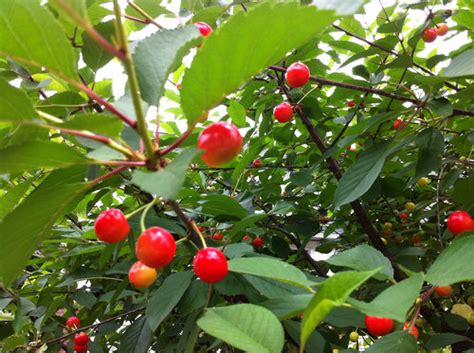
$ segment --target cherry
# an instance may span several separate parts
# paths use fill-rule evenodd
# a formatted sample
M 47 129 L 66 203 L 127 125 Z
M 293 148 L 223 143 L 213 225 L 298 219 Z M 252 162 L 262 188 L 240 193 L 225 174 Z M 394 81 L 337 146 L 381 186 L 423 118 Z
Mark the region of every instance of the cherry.
M 403 120 L 399 119 L 396 119 L 393 124 L 393 129 L 395 129 L 395 130 L 399 128 L 401 128 L 399 127 L 403 124 Z
M 447 219 L 447 226 L 450 232 L 456 235 L 461 234 L 462 232 L 474 230 L 474 221 L 471 217 L 468 212 L 461 210 L 452 212 Z
M 403 239 L 404 240 L 402 236 L 398 235 L 394 237 L 394 239 L 397 244 L 399 244 L 403 243 Z
M 430 179 L 426 177 L 424 177 L 420 178 L 417 182 L 418 186 L 423 187 L 427 186 L 430 182 Z
M 251 237 L 247 235 L 245 235 L 242 239 L 242 241 L 250 241 L 251 239 Z
M 359 334 L 355 331 L 351 332 L 349 337 L 350 339 L 350 341 L 355 342 L 357 342 L 359 338 Z
M 209 36 L 213 31 L 212 27 L 208 24 L 204 22 L 197 22 L 193 24 L 199 29 L 199 30 L 202 36 L 205 37 Z
M 165 229 L 158 227 L 153 227 L 145 230 L 139 237 L 136 244 L 136 255 L 139 261 L 141 261 L 146 266 L 154 268 L 162 268 L 169 264 L 175 256 L 176 250 L 176 243 L 172 235 Z
M 435 287 L 435 292 L 438 296 L 446 298 L 448 298 L 452 296 L 453 290 L 451 286 L 437 286 L 439 287 Z
M 385 222 L 383 227 L 385 228 L 383 229 L 392 229 L 392 225 L 393 227 L 392 223 L 388 222 Z
M 273 111 L 273 114 L 276 120 L 282 123 L 284 123 L 290 121 L 293 117 L 294 112 L 292 107 L 291 106 L 288 102 L 283 102 L 275 107 Z
M 74 336 L 74 341 L 75 345 L 81 346 L 85 346 L 88 344 L 89 340 L 89 336 L 88 334 L 84 332 L 80 332 Z
M 418 245 L 422 242 L 422 238 L 420 234 L 416 234 L 412 236 L 411 240 L 413 244 L 414 245 Z
M 365 323 L 366 327 L 370 334 L 374 335 L 375 336 L 383 336 L 389 333 L 393 330 L 394 323 L 392 319 L 373 316 L 366 315 L 365 318 Z
M 205 151 L 201 156 L 204 163 L 211 167 L 217 167 L 222 164 L 230 161 L 241 151 L 243 139 L 238 129 L 233 124 L 224 122 L 215 122 L 204 129 L 200 134 L 198 140 L 198 148 Z
M 194 271 L 197 276 L 202 281 L 206 283 L 213 283 L 218 282 L 222 280 L 227 276 L 228 272 L 228 266 L 227 261 L 224 254 L 219 250 L 215 248 L 208 248 L 210 247 L 199 250 L 195 256 L 193 261 Z
M 156 269 L 149 267 L 145 265 L 142 262 L 138 261 L 131 266 L 128 275 L 130 281 L 135 287 L 140 288 L 147 288 L 155 281 L 157 277 L 157 273 Z
M 436 29 L 438 37 L 439 36 L 444 36 L 449 30 L 449 28 L 447 24 L 446 23 L 442 23 L 438 25 Z
M 296 88 L 303 86 L 309 81 L 310 72 L 308 68 L 305 64 L 299 62 L 295 62 L 289 66 L 285 74 L 285 77 L 289 86 Z
M 409 217 L 410 216 L 406 213 L 400 213 L 400 214 L 399 216 L 402 221 L 406 221 Z
M 263 246 L 265 242 L 264 239 L 258 236 L 256 238 L 252 240 L 252 246 L 256 248 L 259 248 Z
M 112 208 L 104 211 L 97 217 L 94 224 L 95 232 L 98 238 L 102 241 L 109 243 L 116 243 L 122 241 L 126 238 L 130 231 L 130 227 L 127 220 L 125 216 L 121 210 Z
M 415 325 L 413 325 L 409 331 L 409 334 L 413 335 L 417 340 L 419 336 L 419 332 Z M 410 324 L 409 322 L 405 322 L 403 329 L 404 330 L 408 330 Z
M 88 347 L 87 343 L 86 345 L 79 345 L 75 344 L 74 347 L 75 352 L 79 353 L 83 353 L 87 352 L 88 348 Z
M 257 159 L 252 162 L 252 167 L 253 167 L 255 168 L 260 166 L 261 164 L 261 160 Z
M 218 241 L 222 241 L 224 236 L 223 235 L 222 233 L 215 233 L 214 235 L 213 233 L 212 239 Z
M 409 212 L 413 212 L 416 208 L 416 204 L 412 202 L 406 202 L 405 205 L 405 209 L 409 211 Z
M 201 226 L 197 226 L 197 229 L 200 231 L 198 232 L 202 232 L 201 233 L 205 231 L 205 228 Z
M 390 229 L 384 229 L 383 233 L 385 237 L 390 237 L 392 234 L 392 230 Z
M 355 106 L 357 104 L 352 100 L 347 102 L 347 106 L 351 108 Z
M 423 31 L 422 38 L 424 41 L 425 42 L 429 43 L 435 41 L 438 35 L 437 29 L 435 28 L 428 28 Z
M 67 327 L 70 328 L 76 328 L 80 327 L 80 320 L 79 318 L 75 316 L 71 316 L 71 317 L 67 319 L 66 324 Z

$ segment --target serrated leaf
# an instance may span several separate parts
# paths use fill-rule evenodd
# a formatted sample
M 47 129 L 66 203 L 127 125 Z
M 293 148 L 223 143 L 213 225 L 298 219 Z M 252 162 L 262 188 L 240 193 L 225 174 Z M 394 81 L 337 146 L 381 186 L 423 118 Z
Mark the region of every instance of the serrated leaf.
M 239 304 L 217 308 L 210 308 L 197 322 L 198 326 L 207 333 L 237 348 L 250 353 L 279 353 L 283 350 L 284 336 L 284 331 L 278 319 L 268 310 L 259 306 L 251 304 Z
M 148 352 L 149 343 L 152 335 L 152 331 L 147 323 L 147 319 L 144 315 L 133 322 L 126 330 L 121 337 L 120 342 L 119 353 L 144 353 Z
M 191 162 L 200 152 L 197 148 L 188 148 L 176 157 L 170 165 L 156 172 L 148 172 L 137 170 L 133 173 L 132 182 L 139 186 L 143 190 L 164 198 L 171 200 L 175 200 L 186 178 L 186 172 L 188 167 Z
M 0 198 L 0 221 L 19 204 L 21 200 L 31 185 L 35 178 L 31 178 L 17 185 L 13 188 L 9 190 L 4 194 Z
M 441 74 L 442 77 L 465 77 L 474 75 L 474 64 L 473 66 L 474 49 L 469 49 L 454 58 L 449 65 L 445 68 Z
M 216 31 L 212 35 L 205 39 L 204 43 L 197 53 L 190 67 L 186 72 L 182 83 L 181 98 L 182 107 L 188 120 L 193 122 L 220 102 L 225 96 L 234 91 L 253 76 L 268 66 L 275 63 L 282 58 L 292 49 L 300 46 L 318 34 L 335 19 L 332 11 L 317 10 L 313 7 L 302 6 L 293 3 L 279 4 L 264 3 L 251 9 L 246 13 L 242 11 L 234 15 Z
M 38 1 L 22 0 L 8 0 L 6 1 L 0 1 L 0 54 L 6 56 L 10 56 L 15 60 L 27 65 L 38 67 L 43 66 L 51 70 L 58 71 L 64 75 L 73 78 L 77 76 L 75 67 L 76 65 L 76 59 L 72 47 L 68 41 L 61 26 L 51 13 Z
M 82 53 L 84 62 L 88 65 L 88 67 L 95 71 L 102 67 L 110 61 L 114 57 L 112 55 L 97 43 L 94 39 L 90 38 L 85 31 L 83 34 L 83 40 Z M 100 23 L 96 26 L 94 28 L 97 32 L 101 34 L 104 38 L 110 41 L 112 37 L 115 32 L 115 26 L 114 21 L 107 21 L 109 22 Z
M 0 79 L 0 122 L 5 121 L 26 120 L 30 120 L 37 117 L 36 111 L 34 109 L 32 101 L 27 95 L 27 94 L 17 88 L 10 85 L 7 81 Z
M 138 42 L 133 57 L 135 64 L 141 93 L 144 100 L 150 104 L 157 106 L 160 98 L 163 96 L 163 87 L 170 73 L 177 69 L 177 66 L 181 64 L 183 58 L 192 46 L 196 45 L 197 41 L 200 36 L 199 30 L 194 26 L 187 26 L 173 30 L 161 30 Z

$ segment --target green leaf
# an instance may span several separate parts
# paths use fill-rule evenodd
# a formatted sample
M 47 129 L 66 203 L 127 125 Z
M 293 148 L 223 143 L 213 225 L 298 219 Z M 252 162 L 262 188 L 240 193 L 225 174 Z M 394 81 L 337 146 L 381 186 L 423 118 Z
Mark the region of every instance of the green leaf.
M 350 166 L 339 182 L 335 194 L 335 207 L 338 208 L 343 205 L 354 201 L 368 191 L 381 172 L 385 159 L 389 152 L 389 142 L 384 142 L 371 146 L 370 148 L 362 152 L 354 164 Z
M 464 281 L 474 281 L 474 266 L 472 266 L 472 254 L 474 254 L 474 234 L 471 233 L 457 236 L 448 248 L 445 249 L 436 259 L 427 272 L 426 277 L 426 281 L 436 286 L 445 286 Z
M 318 9 L 335 10 L 337 14 L 343 16 L 350 15 L 356 12 L 363 5 L 364 1 L 362 0 L 340 0 L 336 1 L 318 0 L 312 0 L 312 4 L 316 6 Z
M 389 287 L 382 292 L 374 299 L 369 303 L 362 302 L 354 299 L 349 299 L 349 303 L 362 312 L 369 315 L 381 317 L 388 317 L 400 322 L 404 322 L 408 311 L 413 305 L 420 292 L 423 283 L 424 277 L 422 273 L 417 273 L 409 278 Z
M 442 77 L 459 77 L 474 76 L 474 64 L 473 66 L 474 49 L 469 49 L 454 58 L 449 65 L 445 68 L 441 74 Z
M 466 178 L 460 179 L 459 178 L 455 184 L 454 190 L 452 196 L 455 201 L 466 208 L 471 208 L 474 203 L 474 173 L 472 173 Z
M 255 257 L 251 258 L 238 258 L 228 261 L 229 271 L 238 273 L 247 274 L 268 278 L 278 281 L 307 289 L 310 286 L 316 284 L 313 282 L 308 280 L 303 272 L 296 267 L 285 262 L 272 258 Z
M 146 315 L 150 327 L 153 332 L 157 329 L 160 324 L 164 320 L 177 304 L 186 291 L 190 284 L 193 276 L 193 272 L 179 272 L 172 274 L 166 278 L 162 285 L 159 287 L 157 291 L 153 293 L 148 303 L 146 310 Z
M 250 145 L 243 153 L 242 159 L 239 162 L 235 167 L 232 173 L 232 183 L 236 183 L 245 171 L 245 169 L 258 155 L 264 147 L 260 140 L 251 140 Z
M 273 312 L 280 320 L 288 319 L 298 314 L 302 313 L 309 303 L 312 297 L 312 294 L 297 294 L 295 295 L 288 295 L 288 296 L 270 299 L 259 304 Z
M 197 322 L 198 326 L 207 333 L 241 350 L 251 353 L 279 353 L 283 350 L 284 336 L 284 331 L 278 319 L 268 310 L 259 306 L 251 304 L 239 304 L 217 308 L 210 308 Z
M 47 10 L 45 6 L 41 6 L 39 1 L 23 0 L 10 0 L 6 1 L 0 1 L 0 55 L 9 56 L 25 65 L 39 67 L 43 66 L 51 70 L 60 72 L 66 76 L 73 78 L 77 77 L 75 66 L 76 66 L 76 59 L 71 45 L 67 39 L 61 26 L 51 13 Z
M 440 348 L 442 348 L 455 343 L 464 341 L 469 340 L 467 337 L 451 333 L 441 333 L 430 337 L 427 341 L 425 345 L 428 350 L 434 350 Z
M 313 297 L 305 310 L 302 324 L 300 352 L 303 352 L 304 347 L 310 335 L 321 321 L 325 318 L 334 307 L 343 305 L 351 293 L 359 286 L 380 270 L 379 269 L 371 271 L 363 272 L 349 271 L 337 273 L 323 282 L 319 289 Z
M 186 172 L 188 167 L 191 162 L 201 151 L 196 148 L 189 148 L 180 153 L 167 167 L 156 172 L 148 172 L 137 170 L 133 173 L 132 182 L 138 185 L 143 190 L 164 198 L 171 200 L 175 200 L 177 197 L 186 178 Z
M 416 172 L 415 177 L 420 177 L 425 175 L 434 170 L 438 170 L 441 164 L 441 160 L 440 156 L 444 150 L 444 139 L 442 134 L 437 130 L 433 128 L 428 128 L 419 133 L 416 138 L 416 143 L 419 148 L 419 153 L 416 168 Z
M 63 123 L 54 124 L 61 127 L 78 130 L 86 130 L 100 134 L 115 137 L 119 137 L 124 127 L 123 122 L 114 115 L 104 114 L 76 114 L 71 117 Z
M 88 159 L 78 151 L 64 144 L 48 142 L 32 141 L 19 146 L 11 146 L 0 150 L 0 173 L 14 173 L 28 171 L 43 168 L 63 168 L 74 165 L 81 164 L 85 164 L 89 163 Z
M 227 111 L 232 120 L 232 121 L 236 126 L 241 127 L 245 127 L 246 121 L 246 111 L 244 106 L 243 106 L 238 102 L 234 100 L 231 100 L 227 109 Z
M 366 351 L 368 353 L 418 353 L 418 348 L 414 336 L 409 334 L 405 331 L 398 331 L 382 337 L 382 338 L 376 340 Z
M 205 40 L 203 45 L 198 51 L 190 67 L 185 73 L 181 94 L 181 101 L 183 110 L 189 121 L 193 122 L 218 104 L 225 96 L 234 91 L 253 76 L 268 66 L 275 63 L 286 55 L 289 51 L 302 45 L 318 34 L 335 19 L 332 11 L 322 11 L 310 6 L 302 6 L 293 3 L 279 4 L 264 3 L 251 9 L 246 13 L 242 11 L 234 15 L 215 32 Z
M 348 267 L 355 270 L 362 271 L 372 270 L 376 268 L 382 268 L 379 273 L 375 274 L 373 278 L 382 279 L 393 278 L 393 269 L 389 260 L 378 250 L 366 244 L 362 244 L 340 253 L 338 253 L 325 261 L 332 265 L 344 267 Z
M 401 16 L 401 17 L 383 24 L 378 27 L 378 33 L 392 33 L 401 32 L 406 18 L 406 16 Z
M 246 217 L 235 223 L 233 227 L 231 229 L 229 233 L 229 234 L 234 240 L 233 236 L 244 230 L 248 227 L 252 226 L 257 222 L 269 216 L 265 214 L 255 214 Z
M 230 218 L 234 218 L 241 219 L 245 218 L 248 214 L 247 210 L 241 206 L 239 202 L 232 198 L 228 196 L 224 195 L 208 195 L 205 199 L 202 210 L 206 214 L 214 216 L 220 216 L 224 215 Z
M 176 70 L 191 47 L 197 45 L 197 40 L 200 36 L 199 30 L 194 26 L 187 26 L 173 30 L 161 30 L 138 42 L 133 57 L 136 67 L 139 84 L 143 99 L 150 104 L 157 106 L 164 92 L 163 87 L 170 73 Z
M 82 53 L 84 62 L 88 65 L 88 67 L 95 71 L 102 67 L 110 61 L 114 57 L 112 55 L 97 43 L 94 39 L 90 38 L 86 32 L 84 32 L 82 38 L 83 36 L 83 40 Z M 115 21 L 107 21 L 109 22 L 100 23 L 96 26 L 94 28 L 97 32 L 101 34 L 104 38 L 110 41 L 112 37 L 115 33 Z
M 249 253 L 253 253 L 254 249 L 251 245 L 244 242 L 241 242 L 237 243 L 227 244 L 223 250 L 226 257 L 230 259 L 238 258 L 243 256 Z
M 18 205 L 25 194 L 28 190 L 35 178 L 31 178 L 17 185 L 1 196 L 0 197 L 0 220 L 1 220 Z
M 11 85 L 6 81 L 0 78 L 0 122 L 6 121 L 25 120 L 30 120 L 38 116 L 35 111 L 31 100 L 26 93 Z
M 13 211 L 6 216 L 0 224 L 0 282 L 4 282 L 7 286 L 16 277 L 25 266 L 33 251 L 37 249 L 38 243 L 44 239 L 50 234 L 50 230 L 59 217 L 65 214 L 74 205 L 74 201 L 78 201 L 78 197 L 85 192 L 90 184 L 78 183 L 67 184 L 65 183 L 47 183 L 48 178 L 41 184 Z M 50 181 L 54 176 L 54 173 L 49 177 Z
M 144 353 L 148 352 L 149 343 L 152 335 L 152 331 L 147 323 L 147 320 L 145 316 L 139 318 L 128 327 L 121 337 L 120 342 L 119 353 Z

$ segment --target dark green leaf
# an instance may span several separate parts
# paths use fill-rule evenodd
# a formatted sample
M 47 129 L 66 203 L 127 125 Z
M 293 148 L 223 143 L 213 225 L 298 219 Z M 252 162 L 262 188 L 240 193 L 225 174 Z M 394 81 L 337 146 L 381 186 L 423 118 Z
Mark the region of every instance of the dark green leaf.
M 375 341 L 375 343 L 369 347 L 366 351 L 368 353 L 417 353 L 418 351 L 416 340 L 413 336 L 409 334 L 405 331 L 398 331 L 385 336 Z
M 299 314 L 303 312 L 312 298 L 312 294 L 297 294 L 293 295 L 288 295 L 288 296 L 270 299 L 259 304 L 268 309 L 274 313 L 280 320 L 288 319 Z
M 468 340 L 468 338 L 463 336 L 451 333 L 440 333 L 442 334 L 437 334 L 429 338 L 426 343 L 426 348 L 430 350 L 434 350 L 440 348 L 442 348 L 455 343 L 464 341 Z
M 205 200 L 202 211 L 207 214 L 211 215 L 216 216 L 224 215 L 230 218 L 242 219 L 246 217 L 248 213 L 246 209 L 239 204 L 236 200 L 228 196 L 224 195 L 208 195 Z
M 84 61 L 92 70 L 96 71 L 102 67 L 110 61 L 113 57 L 111 54 L 98 44 L 94 39 L 90 38 L 86 32 L 84 32 L 83 37 L 83 42 L 82 53 Z M 101 23 L 93 28 L 99 33 L 106 39 L 110 41 L 112 36 L 115 32 L 115 26 L 114 21 L 110 21 Z
M 118 351 L 120 353 L 144 353 L 148 352 L 149 343 L 152 335 L 152 331 L 147 323 L 147 319 L 144 315 L 130 325 L 122 336 L 120 342 L 120 347 Z

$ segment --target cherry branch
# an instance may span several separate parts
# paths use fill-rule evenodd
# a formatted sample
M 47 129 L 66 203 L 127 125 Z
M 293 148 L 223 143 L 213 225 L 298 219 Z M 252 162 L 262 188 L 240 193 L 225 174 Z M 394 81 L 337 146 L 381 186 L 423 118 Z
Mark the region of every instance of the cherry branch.
M 193 131 L 196 125 L 196 123 L 194 123 L 174 142 L 170 145 L 162 150 L 157 152 L 159 156 L 163 156 L 169 153 L 181 145 L 190 135 Z
M 156 26 L 157 28 L 162 29 L 162 26 L 161 26 L 145 11 L 139 6 L 133 2 L 134 1 L 129 0 L 128 3 L 131 7 L 144 17 L 144 20 L 143 20 L 146 24 L 150 24 L 150 23 Z M 136 18 L 132 19 L 135 20 Z

